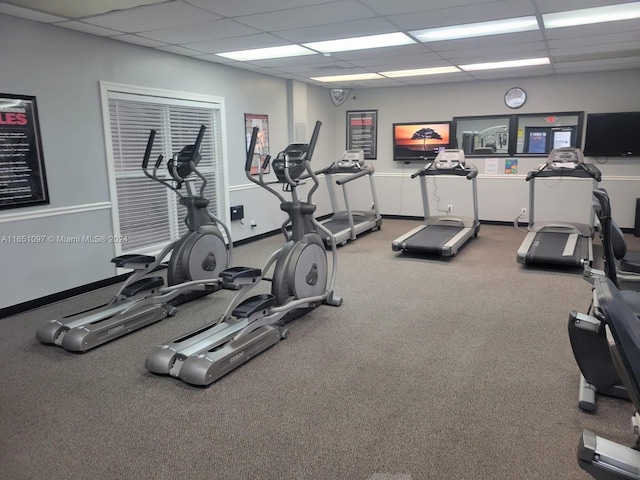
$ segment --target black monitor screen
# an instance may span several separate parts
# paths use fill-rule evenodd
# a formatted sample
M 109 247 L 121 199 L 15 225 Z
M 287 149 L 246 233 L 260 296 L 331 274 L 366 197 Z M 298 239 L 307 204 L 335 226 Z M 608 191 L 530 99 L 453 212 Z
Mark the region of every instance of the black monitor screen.
M 640 112 L 626 112 L 622 113 L 606 113 L 588 114 L 585 138 L 584 155 L 591 156 L 640 156 Z

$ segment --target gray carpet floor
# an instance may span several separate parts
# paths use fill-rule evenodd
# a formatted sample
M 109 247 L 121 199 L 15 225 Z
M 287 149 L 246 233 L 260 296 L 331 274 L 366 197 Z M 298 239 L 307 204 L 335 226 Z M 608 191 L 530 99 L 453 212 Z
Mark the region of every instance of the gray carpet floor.
M 143 364 L 152 347 L 196 328 L 219 316 L 233 292 L 224 291 L 179 307 L 178 315 L 84 354 L 71 354 L 57 347 L 39 345 L 33 334 L 47 320 L 106 301 L 115 290 L 115 286 L 0 320 L 2 364 L 0 371 L 0 479 L 248 479 L 407 480 L 430 479 L 589 479 L 576 464 L 576 447 L 581 431 L 586 428 L 614 441 L 630 445 L 634 440 L 629 419 L 634 410 L 629 402 L 600 397 L 595 415 L 577 409 L 578 371 L 568 341 L 567 322 L 570 309 L 585 312 L 590 302 L 590 286 L 578 272 L 525 267 L 516 263 L 516 251 L 525 234 L 509 226 L 482 225 L 479 236 L 452 258 L 413 257 L 391 251 L 391 241 L 420 222 L 385 218 L 381 231 L 369 233 L 338 250 L 339 268 L 336 292 L 345 298 L 342 307 L 323 306 L 290 324 L 290 336 L 207 388 L 195 388 L 175 379 L 149 374 Z M 236 248 L 234 263 L 259 267 L 282 240 L 278 235 Z M 630 247 L 640 249 L 640 239 L 628 236 Z

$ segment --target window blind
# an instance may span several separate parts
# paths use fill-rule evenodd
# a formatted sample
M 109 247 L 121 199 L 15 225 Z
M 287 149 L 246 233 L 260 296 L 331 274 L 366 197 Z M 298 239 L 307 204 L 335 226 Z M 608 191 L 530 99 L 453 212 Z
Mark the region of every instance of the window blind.
M 123 253 L 135 251 L 159 249 L 187 231 L 184 220 L 186 209 L 179 204 L 177 195 L 165 187 L 149 179 L 143 174 L 141 166 L 150 130 L 157 130 L 149 165 L 153 166 L 159 155 L 163 154 L 164 160 L 157 174 L 161 178 L 170 178 L 166 168 L 166 162 L 186 145 L 193 144 L 201 125 L 205 125 L 207 129 L 200 149 L 201 159 L 198 168 L 207 179 L 205 195 L 210 201 L 209 209 L 219 217 L 223 195 L 220 195 L 222 174 L 221 114 L 217 105 L 205 102 L 183 101 L 159 97 L 108 92 L 109 118 L 117 199 L 120 235 L 126 236 L 127 242 L 122 245 Z M 199 192 L 200 179 L 196 183 Z

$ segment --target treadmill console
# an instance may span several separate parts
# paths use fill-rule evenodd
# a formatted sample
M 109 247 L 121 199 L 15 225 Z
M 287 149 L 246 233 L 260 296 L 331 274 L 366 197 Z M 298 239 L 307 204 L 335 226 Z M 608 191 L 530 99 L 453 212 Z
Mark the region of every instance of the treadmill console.
M 337 169 L 346 169 L 359 170 L 363 167 L 364 163 L 364 151 L 360 149 L 361 150 L 348 150 L 344 151 L 340 160 L 336 164 Z
M 547 164 L 553 169 L 574 169 L 579 165 L 584 163 L 584 158 L 580 149 L 572 147 L 564 147 L 566 148 L 553 149 L 550 153 L 547 159 Z
M 442 169 L 449 169 L 459 167 L 464 168 L 465 162 L 465 158 L 464 151 L 460 149 L 445 149 L 439 152 L 434 162 L 435 168 Z

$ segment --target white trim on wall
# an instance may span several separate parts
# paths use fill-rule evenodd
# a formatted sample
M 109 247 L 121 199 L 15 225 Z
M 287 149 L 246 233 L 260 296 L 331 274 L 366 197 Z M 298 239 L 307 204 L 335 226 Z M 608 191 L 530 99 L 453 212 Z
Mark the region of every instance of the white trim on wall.
M 100 202 L 98 203 L 52 208 L 34 210 L 27 212 L 21 212 L 5 214 L 0 215 L 0 223 L 5 223 L 31 220 L 49 217 L 72 214 L 83 213 L 99 210 L 103 210 L 112 208 L 111 202 Z

